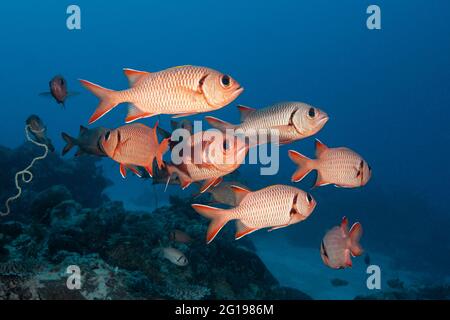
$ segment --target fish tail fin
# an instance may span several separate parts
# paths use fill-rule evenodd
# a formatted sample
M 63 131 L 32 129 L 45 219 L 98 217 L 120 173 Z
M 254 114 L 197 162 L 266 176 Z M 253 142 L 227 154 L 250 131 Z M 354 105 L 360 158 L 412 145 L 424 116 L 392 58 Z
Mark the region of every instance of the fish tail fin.
M 360 239 L 363 231 L 362 226 L 358 221 L 357 223 L 353 224 L 349 232 L 350 242 L 350 250 L 353 256 L 360 256 L 363 252 L 363 250 L 359 242 Z
M 236 125 L 231 124 L 227 122 L 214 117 L 208 116 L 206 116 L 205 119 L 212 127 L 217 129 L 221 131 L 225 131 L 228 129 L 235 129 L 236 127 Z
M 206 240 L 208 244 L 214 239 L 219 232 L 231 218 L 229 214 L 227 214 L 227 210 L 222 209 L 200 204 L 192 204 L 193 209 L 198 213 L 204 217 L 210 219 L 211 221 L 208 227 L 206 236 Z
M 156 154 L 156 158 L 158 167 L 158 169 L 161 169 L 163 166 L 164 168 L 164 162 L 162 158 L 165 153 L 168 149 L 170 140 L 170 138 L 165 138 L 167 139 L 163 139 L 159 146 Z
M 310 159 L 307 157 L 293 150 L 289 150 L 289 156 L 292 161 L 296 164 L 298 165 L 298 169 L 296 171 L 292 176 L 292 181 L 294 182 L 298 182 L 302 180 L 308 173 L 314 169 L 313 162 L 314 160 Z
M 62 133 L 61 135 L 62 137 L 66 143 L 62 151 L 62 154 L 63 156 L 73 148 L 76 143 L 76 139 L 67 134 L 63 132 Z
M 94 94 L 94 95 L 100 99 L 100 102 L 97 108 L 89 120 L 89 124 L 93 123 L 110 111 L 115 107 L 121 102 L 117 95 L 117 91 L 111 90 L 100 86 L 88 81 L 84 80 L 79 80 L 83 86 Z

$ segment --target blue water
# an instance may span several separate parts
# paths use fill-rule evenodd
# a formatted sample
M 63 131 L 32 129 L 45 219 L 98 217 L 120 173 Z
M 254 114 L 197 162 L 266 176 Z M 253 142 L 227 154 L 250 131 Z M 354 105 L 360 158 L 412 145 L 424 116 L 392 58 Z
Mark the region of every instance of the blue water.
M 317 209 L 307 222 L 268 235 L 264 233 L 251 235 L 255 241 L 264 236 L 285 239 L 299 248 L 317 248 L 325 231 L 338 223 L 343 215 L 362 222 L 365 232 L 361 242 L 368 251 L 382 254 L 393 259 L 395 268 L 413 270 L 438 277 L 450 276 L 450 225 L 447 184 L 450 178 L 447 162 L 450 133 L 448 126 L 450 98 L 450 26 L 449 22 L 450 2 L 417 0 L 401 1 L 375 1 L 382 11 L 382 30 L 367 30 L 366 23 L 368 1 L 205 1 L 94 1 L 76 0 L 82 11 L 82 29 L 71 31 L 66 28 L 66 8 L 70 3 L 64 1 L 1 3 L 0 29 L 2 68 L 0 79 L 2 96 L 0 145 L 14 147 L 23 143 L 24 122 L 28 115 L 36 112 L 45 122 L 58 151 L 64 146 L 59 132 L 64 131 L 76 135 L 80 124 L 86 125 L 97 104 L 96 98 L 79 85 L 77 78 L 87 79 L 113 89 L 127 88 L 127 80 L 122 73 L 123 67 L 153 71 L 184 64 L 203 65 L 228 73 L 243 85 L 245 92 L 230 105 L 210 114 L 233 123 L 239 123 L 237 103 L 259 108 L 281 101 L 304 101 L 325 110 L 331 117 L 317 137 L 330 146 L 348 146 L 363 155 L 373 168 L 373 177 L 366 187 L 355 190 L 338 189 L 330 186 L 311 191 L 318 201 Z M 313 138 L 309 138 L 281 148 L 281 169 L 277 176 L 256 176 L 260 166 L 245 165 L 240 170 L 242 179 L 253 189 L 276 183 L 288 184 L 295 165 L 287 158 L 287 150 L 294 149 L 312 157 L 314 153 Z M 153 192 L 149 184 L 132 177 L 123 182 L 115 162 L 104 160 L 103 164 L 108 175 L 116 182 L 110 191 L 112 197 L 126 201 L 133 207 L 133 199 L 145 192 Z M 82 93 L 68 100 L 65 109 L 37 94 L 48 89 L 48 81 L 56 74 L 62 74 L 69 81 L 69 89 Z M 126 105 L 121 105 L 95 124 L 113 128 L 122 125 L 126 112 Z M 310 176 L 296 186 L 307 189 L 312 185 L 314 176 Z M 161 116 L 161 125 L 168 127 L 169 116 Z M 141 121 L 153 126 L 155 118 Z M 183 194 L 174 186 L 168 192 Z M 276 244 L 263 250 L 277 250 Z M 190 118 L 202 120 L 205 114 Z

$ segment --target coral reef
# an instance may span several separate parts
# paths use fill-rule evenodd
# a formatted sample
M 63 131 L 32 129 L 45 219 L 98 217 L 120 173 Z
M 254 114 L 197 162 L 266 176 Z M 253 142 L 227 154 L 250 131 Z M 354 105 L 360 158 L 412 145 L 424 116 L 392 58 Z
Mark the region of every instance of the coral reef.
M 126 210 L 121 202 L 114 202 L 101 195 L 108 184 L 91 157 L 64 161 L 52 153 L 45 161 L 36 165 L 35 179 L 12 208 L 16 214 L 0 219 L 0 299 L 311 299 L 307 295 L 295 289 L 281 287 L 259 258 L 250 239 L 234 240 L 234 228 L 225 227 L 219 238 L 210 245 L 205 244 L 205 234 L 208 222 L 192 210 L 190 200 L 172 197 L 168 206 L 159 208 L 152 212 L 133 212 Z M 0 148 L 5 157 L 1 160 L 9 171 L 1 179 L 0 190 L 9 191 L 14 186 L 5 183 L 22 158 L 35 151 L 32 146 L 25 145 L 15 150 Z M 161 248 L 170 246 L 185 254 L 189 262 L 187 266 L 179 266 L 162 257 Z M 81 289 L 70 290 L 66 284 L 70 275 L 67 268 L 74 265 L 79 266 Z M 174 241 L 170 236 L 172 230 L 182 230 L 193 240 L 187 243 Z
M 80 203 L 85 207 L 97 207 L 108 199 L 103 193 L 104 189 L 112 184 L 111 182 L 103 176 L 102 169 L 98 164 L 99 158 L 93 157 L 79 157 L 68 160 L 63 160 L 56 153 L 51 153 L 42 161 L 36 162 L 33 167 L 34 179 L 23 188 L 21 198 L 11 204 L 12 215 L 3 218 L 1 220 L 8 219 L 20 220 L 25 213 L 28 213 L 27 205 L 29 205 L 31 200 L 39 198 L 38 193 L 57 185 L 62 185 L 69 191 L 74 200 Z M 36 154 L 42 153 L 42 148 L 29 143 L 26 143 L 15 149 L 10 149 L 0 146 L 0 164 L 2 168 L 0 172 L 0 203 L 4 203 L 15 188 L 14 181 L 15 174 L 29 164 L 29 159 L 33 158 Z

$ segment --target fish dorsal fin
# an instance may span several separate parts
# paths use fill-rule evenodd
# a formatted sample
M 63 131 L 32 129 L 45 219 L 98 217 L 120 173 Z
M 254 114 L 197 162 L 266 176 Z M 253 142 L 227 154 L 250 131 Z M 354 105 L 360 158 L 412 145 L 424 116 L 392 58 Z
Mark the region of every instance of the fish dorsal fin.
M 244 122 L 250 115 L 256 111 L 256 109 L 249 107 L 241 105 L 238 105 L 237 107 L 240 112 L 240 118 L 241 122 Z
M 348 218 L 344 216 L 342 219 L 341 225 L 341 229 L 345 232 L 347 233 L 348 231 Z
M 316 139 L 315 140 L 316 156 L 318 159 L 322 153 L 328 149 L 328 147 L 323 143 L 320 140 Z
M 239 205 L 243 199 L 247 196 L 247 194 L 251 193 L 251 191 L 242 187 L 236 186 L 237 185 L 233 185 L 229 187 L 233 192 L 235 196 L 237 205 Z
M 141 79 L 145 76 L 150 74 L 150 72 L 134 70 L 135 69 L 124 68 L 123 70 L 129 81 L 129 86 L 132 87 L 136 85 L 139 81 Z
M 84 133 L 88 130 L 87 128 L 81 125 L 80 126 L 80 130 L 79 131 L 80 135 Z

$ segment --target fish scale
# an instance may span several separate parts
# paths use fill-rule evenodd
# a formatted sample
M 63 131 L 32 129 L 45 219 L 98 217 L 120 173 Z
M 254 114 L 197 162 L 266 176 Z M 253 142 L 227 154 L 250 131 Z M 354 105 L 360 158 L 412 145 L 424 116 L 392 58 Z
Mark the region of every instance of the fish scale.
M 316 153 L 317 159 L 311 159 L 293 150 L 289 150 L 289 156 L 298 166 L 298 168 L 292 177 L 292 181 L 298 182 L 302 180 L 307 174 L 313 170 L 318 170 L 318 175 L 314 186 L 322 186 L 330 184 L 337 186 L 349 188 L 361 187 L 367 184 L 371 177 L 372 171 L 368 163 L 357 153 L 345 147 L 330 148 L 316 139 Z
M 240 219 L 246 226 L 253 228 L 262 228 L 270 226 L 276 226 L 288 224 L 291 218 L 290 213 L 295 195 L 299 193 L 299 189 L 289 186 L 277 185 L 275 186 L 271 186 L 249 194 L 243 199 L 239 206 L 234 209 L 230 214 L 236 219 Z
M 255 111 L 246 118 L 242 124 L 236 128 L 246 131 L 251 129 L 255 130 L 279 127 L 288 125 L 292 114 L 295 111 L 301 106 L 306 106 L 306 104 L 300 103 L 281 103 Z M 279 129 L 279 136 L 280 140 L 289 140 L 298 138 L 301 134 L 292 126 Z
M 121 133 L 122 139 L 131 139 L 133 143 L 125 143 L 121 148 L 119 153 L 115 155 L 115 160 L 120 162 L 127 163 L 131 157 L 136 164 L 150 164 L 152 146 L 151 139 L 152 129 L 141 125 L 133 125 L 131 126 L 127 126 L 121 129 Z
M 327 181 L 331 181 L 339 183 L 344 183 L 350 179 L 354 179 L 359 169 L 361 158 L 358 154 L 346 148 L 336 148 L 332 149 L 329 149 L 322 154 L 318 160 L 318 165 L 320 169 L 320 173 L 323 179 Z
M 328 232 L 323 241 L 325 245 L 329 259 L 339 265 L 344 265 L 345 261 L 345 257 L 344 252 L 347 248 L 347 243 L 346 241 L 347 237 L 342 231 L 340 227 L 334 227 Z
M 197 165 L 190 163 L 184 165 L 186 165 L 186 170 L 192 180 L 195 181 L 207 180 L 212 178 L 215 177 L 220 177 L 230 172 L 226 171 L 223 171 L 219 169 L 214 166 L 208 167 L 200 167 Z M 237 164 L 236 167 L 237 168 L 241 164 Z
M 291 116 L 294 111 L 300 106 L 305 104 L 299 103 L 280 103 L 272 106 L 257 110 L 246 117 L 245 121 L 237 127 L 244 130 L 253 129 L 261 129 L 268 128 L 285 125 L 288 125 Z
M 199 111 L 211 108 L 206 101 L 200 95 L 198 99 L 193 99 L 192 92 L 197 90 L 198 86 L 198 79 L 207 74 L 209 68 L 188 66 L 181 68 L 173 68 L 159 72 L 151 73 L 139 82 L 133 87 L 127 90 L 121 91 L 122 99 L 141 106 L 142 111 L 157 113 L 164 113 L 168 110 L 164 107 L 171 108 L 172 113 L 181 112 L 186 109 L 190 109 Z

